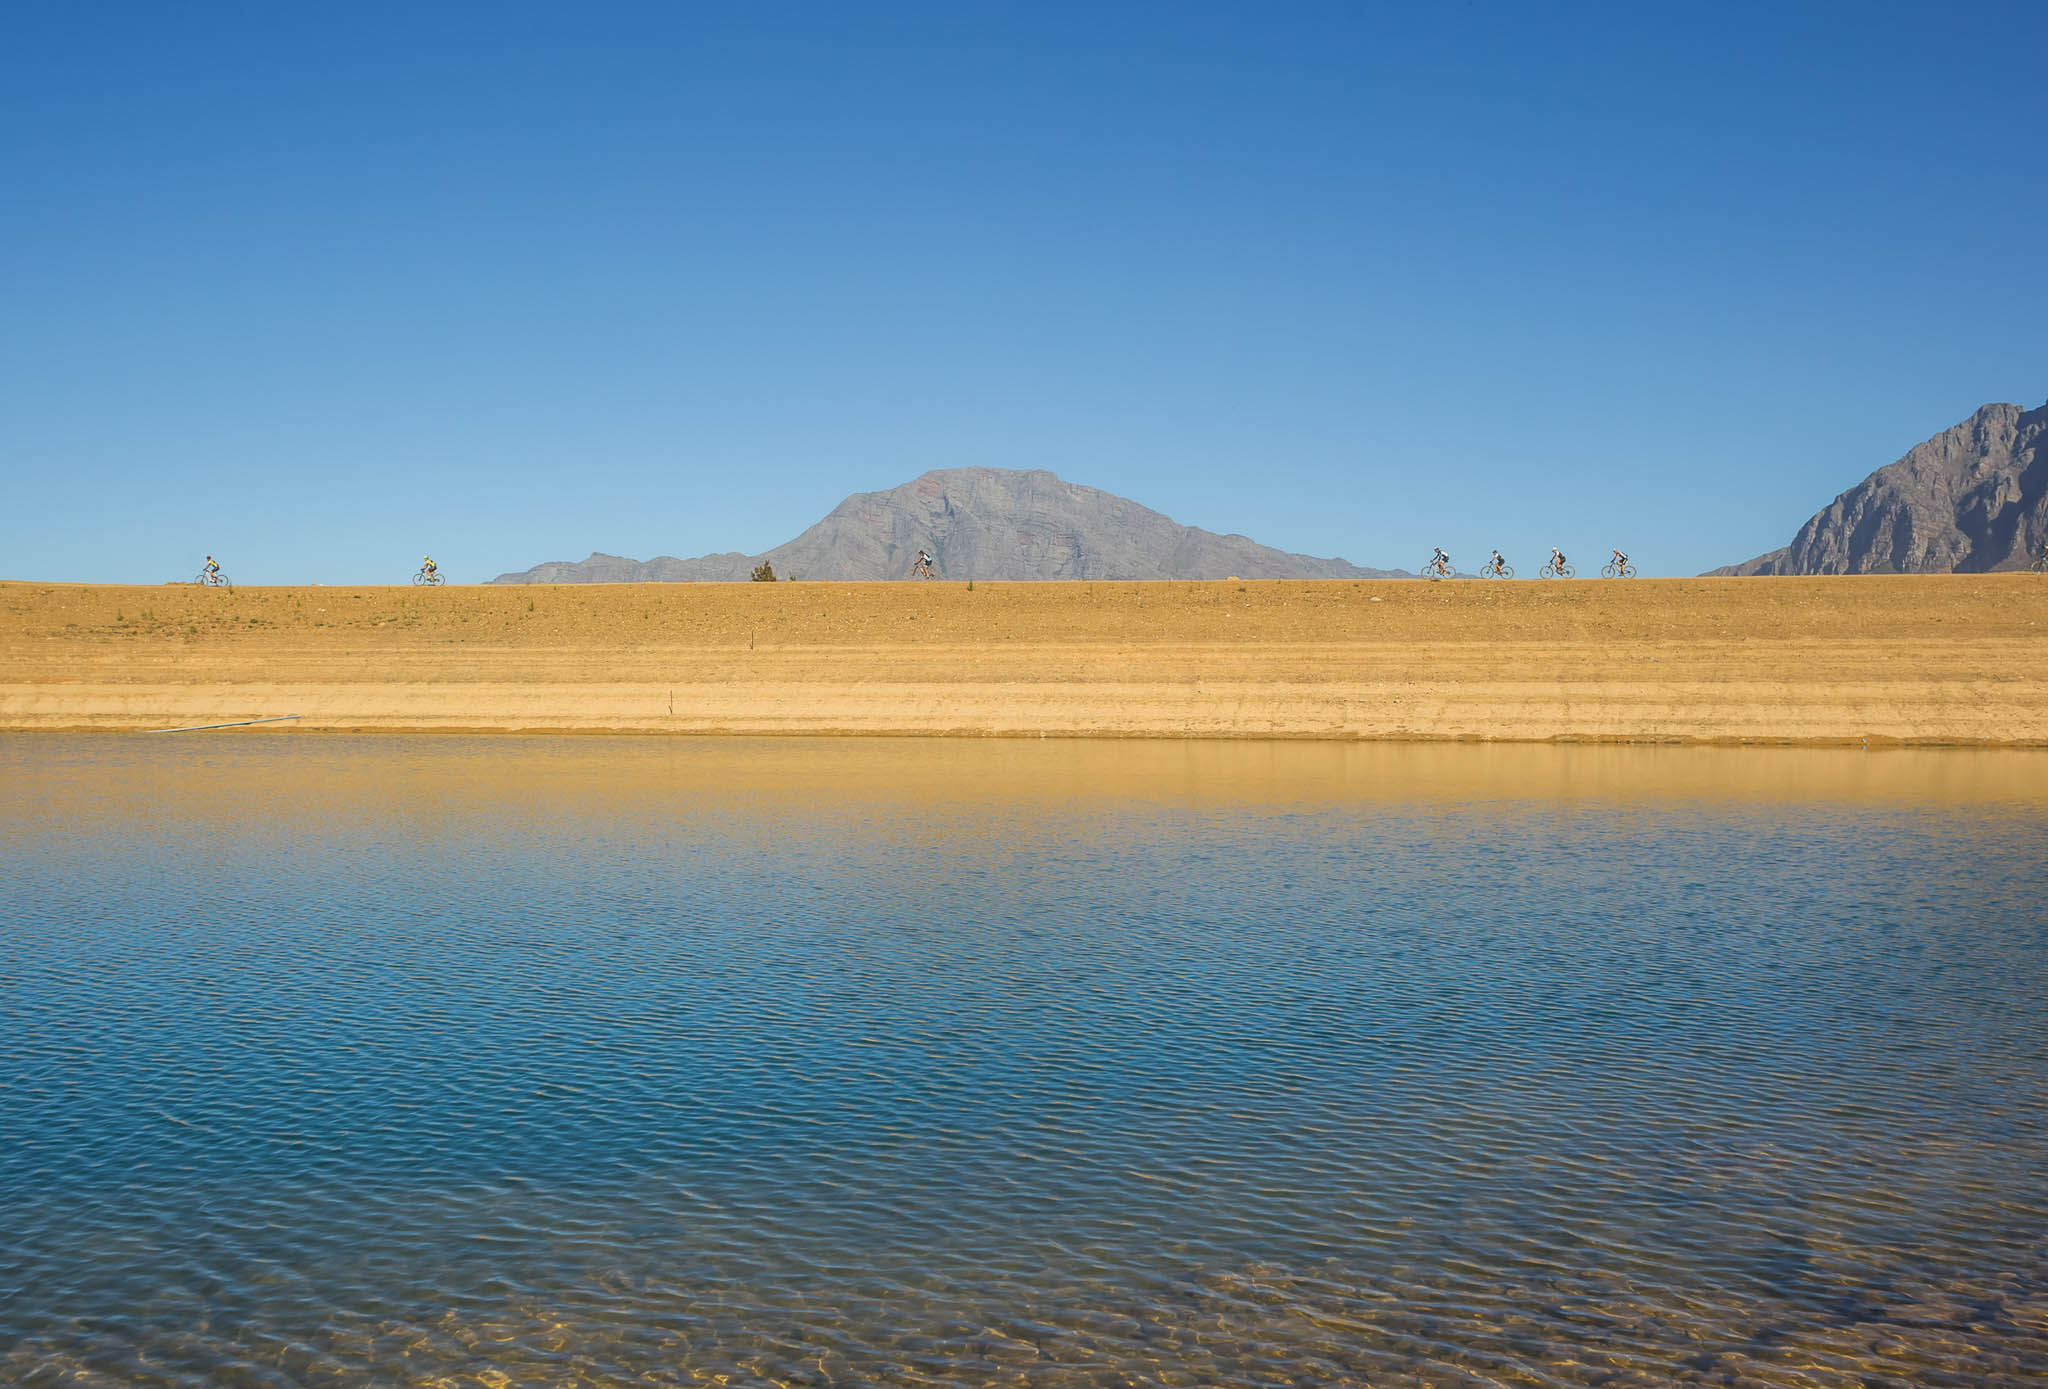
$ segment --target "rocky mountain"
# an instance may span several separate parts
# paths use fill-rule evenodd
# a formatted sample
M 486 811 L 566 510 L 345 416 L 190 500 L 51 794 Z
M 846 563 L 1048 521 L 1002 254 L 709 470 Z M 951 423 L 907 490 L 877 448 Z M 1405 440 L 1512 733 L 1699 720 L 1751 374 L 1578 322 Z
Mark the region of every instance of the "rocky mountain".
M 1787 547 L 1713 572 L 1722 575 L 1978 572 L 2025 567 L 2048 537 L 2048 404 L 2029 412 L 2011 403 L 1984 405 L 1969 419 L 1921 444 L 1897 461 L 1877 471 L 1807 521 Z
M 1221 535 L 1181 524 L 1124 497 L 1063 481 L 1047 470 L 938 469 L 888 491 L 854 494 L 802 534 L 763 555 L 717 554 L 688 559 L 660 557 L 644 562 L 598 553 L 581 562 L 550 562 L 494 580 L 500 584 L 652 581 L 744 580 L 765 559 L 781 578 L 828 580 L 905 578 L 920 548 L 931 550 L 942 578 L 981 580 L 1299 578 L 1377 578 L 1393 572 L 1271 549 L 1236 534 Z

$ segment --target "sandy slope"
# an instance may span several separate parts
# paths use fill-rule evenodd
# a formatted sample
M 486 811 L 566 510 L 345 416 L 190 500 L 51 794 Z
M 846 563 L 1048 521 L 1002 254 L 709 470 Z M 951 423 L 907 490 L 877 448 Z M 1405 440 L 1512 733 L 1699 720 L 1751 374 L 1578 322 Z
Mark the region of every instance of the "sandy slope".
M 152 728 L 286 714 L 305 716 L 281 728 L 1377 738 L 1603 739 L 2048 745 L 2048 582 L 2031 575 L 1541 582 L 1381 581 L 993 584 L 743 584 L 236 590 L 0 584 L 0 729 Z

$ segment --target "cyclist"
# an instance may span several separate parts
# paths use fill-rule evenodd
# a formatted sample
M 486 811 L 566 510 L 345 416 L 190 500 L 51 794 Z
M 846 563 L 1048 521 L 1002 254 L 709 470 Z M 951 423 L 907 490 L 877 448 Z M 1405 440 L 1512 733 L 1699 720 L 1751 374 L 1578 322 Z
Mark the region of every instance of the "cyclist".
M 1626 567 L 1628 563 L 1628 555 L 1616 547 L 1613 551 L 1613 564 L 1618 571 Z
M 423 557 L 422 572 L 431 578 L 437 574 L 437 564 L 429 555 Z
M 1431 572 L 1448 572 L 1450 568 L 1450 562 L 1446 553 L 1439 547 L 1433 545 L 1433 554 L 1430 564 Z
M 221 572 L 220 567 L 212 555 L 207 555 L 205 563 L 204 572 L 209 582 L 217 581 Z
M 935 572 L 933 560 L 926 550 L 921 548 L 913 571 L 927 577 L 931 577 Z
M 1490 565 L 1491 571 L 1497 574 L 1506 567 L 1506 562 L 1500 551 L 1496 547 L 1492 552 Z
M 1551 553 L 1551 565 L 1555 571 L 1561 572 L 1567 566 L 1567 559 L 1561 550 L 1553 546 Z

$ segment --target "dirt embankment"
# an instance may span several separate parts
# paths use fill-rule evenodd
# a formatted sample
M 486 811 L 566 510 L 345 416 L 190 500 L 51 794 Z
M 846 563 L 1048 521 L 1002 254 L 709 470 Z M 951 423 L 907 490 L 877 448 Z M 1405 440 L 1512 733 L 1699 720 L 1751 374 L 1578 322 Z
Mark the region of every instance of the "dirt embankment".
M 755 584 L 198 590 L 15 583 L 0 585 L 0 729 L 141 729 L 299 714 L 285 729 L 574 730 L 635 732 L 1862 742 L 2048 746 L 2048 581 L 2026 575 L 1482 583 L 1399 581 L 979 584 Z

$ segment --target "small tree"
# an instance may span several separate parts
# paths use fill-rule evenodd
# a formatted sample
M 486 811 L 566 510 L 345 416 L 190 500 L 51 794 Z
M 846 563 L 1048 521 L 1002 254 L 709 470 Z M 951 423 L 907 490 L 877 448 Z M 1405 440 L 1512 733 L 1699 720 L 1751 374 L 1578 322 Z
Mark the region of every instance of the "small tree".
M 770 562 L 764 560 L 761 564 L 754 569 L 751 574 L 751 579 L 756 582 L 774 582 L 778 579 Z

